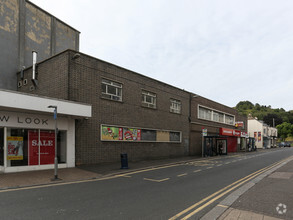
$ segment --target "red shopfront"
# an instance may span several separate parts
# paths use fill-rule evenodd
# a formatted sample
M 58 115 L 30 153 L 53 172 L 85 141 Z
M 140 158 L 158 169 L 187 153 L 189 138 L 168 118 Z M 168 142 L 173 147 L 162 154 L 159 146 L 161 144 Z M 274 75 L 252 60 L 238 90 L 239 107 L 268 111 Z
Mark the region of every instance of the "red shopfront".
M 219 135 L 222 136 L 227 136 L 227 152 L 229 153 L 233 152 L 237 152 L 237 146 L 241 136 L 241 131 L 237 130 L 224 128 L 220 128 Z

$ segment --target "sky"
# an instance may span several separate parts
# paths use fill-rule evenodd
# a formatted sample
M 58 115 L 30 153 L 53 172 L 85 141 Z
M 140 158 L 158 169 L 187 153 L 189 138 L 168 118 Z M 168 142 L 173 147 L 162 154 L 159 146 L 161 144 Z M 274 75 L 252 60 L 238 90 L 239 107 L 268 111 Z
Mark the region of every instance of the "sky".
M 177 87 L 231 107 L 236 106 L 239 101 L 247 101 L 277 108 L 283 108 L 287 111 L 293 110 L 293 0 L 287 0 L 144 0 L 29 0 L 54 16 L 81 32 L 80 39 L 80 52 L 84 53 Z

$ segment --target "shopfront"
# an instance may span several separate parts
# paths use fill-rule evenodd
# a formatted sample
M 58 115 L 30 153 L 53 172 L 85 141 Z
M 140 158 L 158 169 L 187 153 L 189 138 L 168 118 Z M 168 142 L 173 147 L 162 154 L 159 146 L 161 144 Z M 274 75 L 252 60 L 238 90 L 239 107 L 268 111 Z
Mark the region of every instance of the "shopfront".
M 49 169 L 54 168 L 55 146 L 57 147 L 58 168 L 75 167 L 75 119 L 80 119 L 82 115 L 85 117 L 90 117 L 91 107 L 86 105 L 63 101 L 20 94 L 0 91 L 4 95 L 11 96 L 8 102 L 0 102 L 0 171 L 5 173 L 10 172 L 14 172 L 34 170 Z M 52 103 L 59 107 L 60 113 L 57 119 L 58 126 L 57 139 L 57 143 L 55 143 L 55 120 L 53 116 L 52 110 L 47 107 Z M 69 110 L 73 107 L 80 107 L 81 110 L 78 116 L 73 110 Z M 26 102 L 22 102 L 25 97 L 31 104 L 31 105 Z M 17 100 L 14 104 L 10 103 L 13 100 Z M 0 99 L 4 99 L 2 95 Z
M 204 156 L 208 156 L 227 155 L 227 152 L 228 140 L 226 137 L 214 136 L 205 136 L 204 139 Z
M 220 128 L 220 133 L 219 131 L 220 136 L 225 136 L 227 140 L 227 152 L 229 153 L 233 152 L 237 152 L 238 146 L 241 147 L 241 134 L 242 132 L 238 130 L 224 128 Z M 245 145 L 245 142 L 244 143 Z

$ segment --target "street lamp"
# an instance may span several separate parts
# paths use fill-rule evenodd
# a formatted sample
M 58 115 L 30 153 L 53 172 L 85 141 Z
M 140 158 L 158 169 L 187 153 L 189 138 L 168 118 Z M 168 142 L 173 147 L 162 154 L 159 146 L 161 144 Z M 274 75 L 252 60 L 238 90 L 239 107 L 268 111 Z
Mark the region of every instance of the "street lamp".
M 57 106 L 51 105 L 49 106 L 48 107 L 48 108 L 52 108 L 54 109 L 54 113 L 55 127 L 55 152 L 54 167 L 55 171 L 54 169 L 54 179 L 51 180 L 59 180 L 58 175 L 58 166 L 57 151 L 57 135 L 58 131 L 57 124 Z

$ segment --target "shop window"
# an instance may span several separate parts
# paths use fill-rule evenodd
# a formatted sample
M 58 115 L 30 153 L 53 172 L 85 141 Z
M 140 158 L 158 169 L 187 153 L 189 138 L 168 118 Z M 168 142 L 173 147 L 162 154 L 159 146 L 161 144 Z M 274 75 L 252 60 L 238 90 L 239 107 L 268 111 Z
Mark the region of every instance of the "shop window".
M 22 129 L 17 129 L 7 128 L 7 166 L 24 166 L 39 165 L 54 164 L 55 154 L 55 130 L 42 130 L 34 129 L 36 130 Z M 66 163 L 66 131 L 59 131 L 57 138 L 57 153 L 58 163 Z
M 27 166 L 28 164 L 28 153 L 29 155 L 28 148 L 28 130 L 26 129 L 15 129 L 7 128 L 7 165 L 8 167 L 13 166 Z
M 117 101 L 122 101 L 122 84 L 108 80 L 104 79 L 102 79 L 102 97 L 105 98 Z
M 181 133 L 179 132 L 172 132 L 168 133 L 170 134 L 170 142 L 181 142 Z
M 156 141 L 157 139 L 157 132 L 154 130 L 150 130 L 142 129 L 141 132 L 141 139 L 145 141 Z
M 125 141 L 129 142 L 133 141 L 140 142 L 166 142 L 181 143 L 181 133 L 180 131 L 156 130 L 140 128 L 136 128 L 126 127 L 115 126 L 101 125 L 101 140 L 104 141 Z
M 170 112 L 180 114 L 181 112 L 181 101 L 173 99 L 170 99 Z
M 156 98 L 157 98 L 155 93 L 153 93 L 146 91 L 142 91 L 142 106 L 152 108 L 156 108 Z

